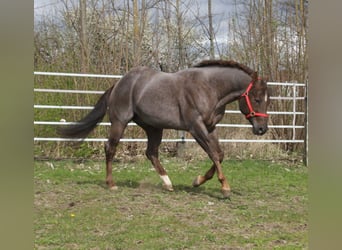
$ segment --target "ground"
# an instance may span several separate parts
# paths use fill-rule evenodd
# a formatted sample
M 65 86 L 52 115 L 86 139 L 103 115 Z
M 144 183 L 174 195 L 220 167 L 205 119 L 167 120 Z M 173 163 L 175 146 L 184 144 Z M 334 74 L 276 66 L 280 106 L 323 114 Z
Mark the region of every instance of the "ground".
M 188 162 L 175 158 L 164 158 L 162 160 L 174 185 L 175 192 L 163 191 L 161 181 L 147 160 L 115 162 L 113 175 L 119 187 L 117 191 L 107 190 L 104 181 L 104 162 L 89 162 L 79 163 L 71 161 L 36 161 L 34 179 L 35 190 L 34 203 L 34 217 L 35 249 L 276 249 L 308 249 L 308 202 L 307 185 L 308 169 L 303 166 L 288 165 L 262 161 L 223 161 L 224 172 L 232 188 L 231 200 L 223 199 L 220 190 L 220 184 L 215 178 L 198 188 L 193 188 L 191 184 L 194 177 L 205 172 L 211 165 L 209 161 L 196 161 Z

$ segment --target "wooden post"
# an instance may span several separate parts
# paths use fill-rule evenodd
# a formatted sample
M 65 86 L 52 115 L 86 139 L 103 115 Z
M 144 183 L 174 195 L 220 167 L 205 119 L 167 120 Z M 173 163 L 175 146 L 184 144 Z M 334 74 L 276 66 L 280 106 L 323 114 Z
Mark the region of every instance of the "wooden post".
M 178 138 L 182 139 L 181 140 L 180 142 L 177 142 L 176 146 L 177 152 L 177 156 L 182 158 L 183 156 L 184 158 L 185 152 L 185 132 L 181 130 L 177 131 L 178 134 Z
M 178 44 L 179 57 L 178 70 L 183 69 L 184 69 L 185 63 L 185 55 L 183 45 L 183 26 L 182 28 L 183 23 L 181 11 L 180 6 L 180 0 L 176 0 L 176 16 L 177 20 Z M 184 156 L 185 143 L 184 140 L 185 136 L 185 132 L 183 131 L 178 131 L 178 137 L 181 138 L 181 142 L 177 142 L 176 146 L 177 150 L 177 156 L 182 157 Z

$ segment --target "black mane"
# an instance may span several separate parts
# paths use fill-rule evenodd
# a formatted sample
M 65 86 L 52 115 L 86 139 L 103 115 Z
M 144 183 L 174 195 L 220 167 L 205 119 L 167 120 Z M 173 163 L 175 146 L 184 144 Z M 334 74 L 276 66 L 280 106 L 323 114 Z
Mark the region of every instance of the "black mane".
M 247 66 L 240 63 L 236 62 L 232 60 L 224 61 L 226 60 L 204 60 L 199 63 L 193 66 L 194 67 L 198 68 L 203 67 L 228 67 L 240 69 L 246 73 L 251 76 L 256 74 L 256 71 L 253 70 L 248 67 Z

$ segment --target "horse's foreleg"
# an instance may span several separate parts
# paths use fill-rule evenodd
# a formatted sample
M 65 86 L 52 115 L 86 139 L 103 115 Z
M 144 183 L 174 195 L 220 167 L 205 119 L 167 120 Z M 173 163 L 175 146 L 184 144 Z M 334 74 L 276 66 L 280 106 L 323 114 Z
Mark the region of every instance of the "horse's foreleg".
M 107 142 L 105 142 L 105 146 L 106 164 L 106 182 L 109 188 L 113 190 L 117 189 L 117 187 L 114 182 L 113 180 L 112 173 L 112 163 L 116 150 L 116 148 L 120 140 L 120 139 L 125 127 L 120 123 L 115 123 L 117 124 L 112 123 L 110 130 L 109 137 Z
M 198 175 L 200 176 L 197 176 L 193 182 L 193 186 L 196 187 L 197 187 L 203 184 L 207 181 L 213 178 L 214 175 L 216 171 L 216 167 L 215 165 L 211 165 L 213 166 L 208 170 L 204 176 Z
M 173 188 L 172 183 L 166 171 L 161 164 L 159 160 L 159 155 L 158 150 L 161 142 L 162 136 L 162 129 L 158 129 L 151 127 L 144 127 L 145 130 L 148 138 L 148 143 L 146 153 L 147 158 L 150 160 L 156 171 L 159 175 L 163 182 L 163 186 L 166 190 L 171 191 L 173 191 Z
M 198 176 L 194 181 L 192 185 L 196 187 L 203 184 L 208 180 L 212 178 L 215 172 L 217 172 L 218 179 L 221 184 L 221 190 L 224 196 L 225 197 L 229 197 L 230 193 L 230 187 L 226 178 L 223 173 L 221 163 L 222 163 L 224 154 L 219 145 L 215 130 L 209 133 L 203 123 L 199 123 L 195 124 L 193 131 L 190 131 L 195 139 L 206 152 L 213 162 L 213 165 L 207 172 L 204 176 Z
M 203 184 L 207 181 L 213 178 L 214 175 L 216 171 L 216 166 L 214 163 L 211 168 L 208 170 L 204 176 L 198 175 L 193 182 L 193 186 L 196 187 L 197 187 Z M 219 153 L 219 159 L 220 163 L 222 163 L 224 155 L 223 151 L 219 148 L 218 147 Z
M 231 189 L 226 178 L 223 173 L 222 168 L 222 166 L 220 162 L 216 162 L 216 169 L 219 182 L 220 180 L 221 186 L 221 190 L 224 197 L 228 198 L 230 195 Z

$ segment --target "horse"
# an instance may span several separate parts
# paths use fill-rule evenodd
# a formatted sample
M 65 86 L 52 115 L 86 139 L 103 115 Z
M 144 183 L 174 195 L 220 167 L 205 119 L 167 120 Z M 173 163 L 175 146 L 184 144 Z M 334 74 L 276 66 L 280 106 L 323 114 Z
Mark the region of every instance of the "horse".
M 240 110 L 252 126 L 252 132 L 256 135 L 264 135 L 268 129 L 268 121 L 267 108 L 269 104 L 269 98 L 266 81 L 259 77 L 257 72 L 242 64 L 234 61 L 214 60 L 205 60 L 189 68 L 173 73 L 162 72 L 143 66 L 133 68 L 120 79 L 117 83 L 106 90 L 89 113 L 74 125 L 64 126 L 58 129 L 59 134 L 69 138 L 85 138 L 108 113 L 111 124 L 108 139 L 104 145 L 106 164 L 106 182 L 109 189 L 118 189 L 112 177 L 112 162 L 119 142 L 128 123 L 132 120 L 145 131 L 148 139 L 146 153 L 147 158 L 149 159 L 162 180 L 164 188 L 169 191 L 173 191 L 173 185 L 166 171 L 159 161 L 158 150 L 162 139 L 163 129 L 172 129 L 188 131 L 208 155 L 213 164 L 205 174 L 197 176 L 192 184 L 195 188 L 201 185 L 213 177 L 216 171 L 218 179 L 221 184 L 221 190 L 224 197 L 229 198 L 231 192 L 231 188 L 222 170 L 222 163 L 224 154 L 219 145 L 215 126 L 224 116 L 226 104 L 238 101 Z

